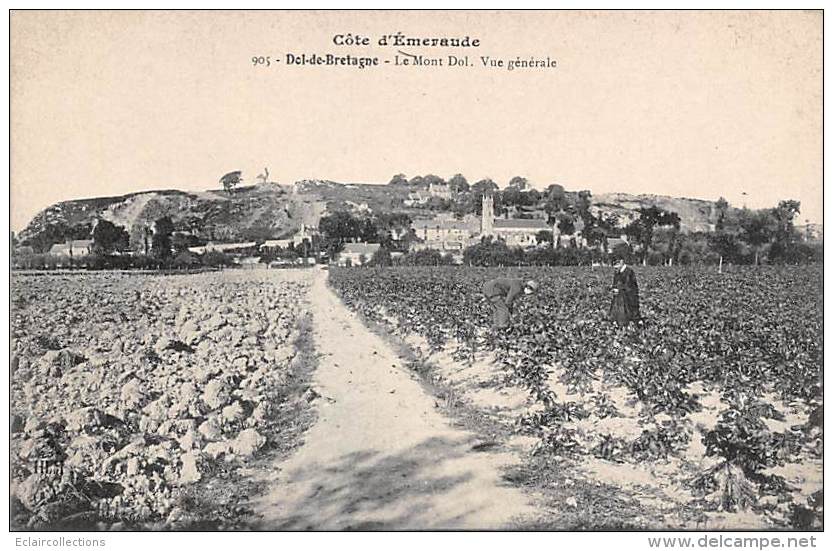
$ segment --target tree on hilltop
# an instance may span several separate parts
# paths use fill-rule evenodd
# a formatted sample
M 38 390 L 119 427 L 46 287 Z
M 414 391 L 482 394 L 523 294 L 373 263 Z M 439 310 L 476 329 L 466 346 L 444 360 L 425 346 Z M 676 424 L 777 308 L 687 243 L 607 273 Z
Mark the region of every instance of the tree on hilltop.
M 436 175 L 432 174 L 428 174 L 423 177 L 423 184 L 430 186 L 444 186 L 446 183 L 444 179 Z
M 468 192 L 470 188 L 469 184 L 466 178 L 461 174 L 457 172 L 448 182 L 449 186 L 452 192 L 457 193 L 461 193 Z
M 407 186 L 409 182 L 405 174 L 400 173 L 393 176 L 390 181 L 388 185 L 394 185 Z
M 482 195 L 488 193 L 493 193 L 499 190 L 499 186 L 490 178 L 485 178 L 480 180 L 471 186 L 471 190 L 473 193 Z
M 423 176 L 418 175 L 411 178 L 408 183 L 410 187 L 422 187 L 427 186 L 427 185 Z
M 563 186 L 556 184 L 552 184 L 544 191 L 545 201 L 544 209 L 548 215 L 552 216 L 561 211 L 567 206 L 566 194 Z
M 228 173 L 222 176 L 219 181 L 223 186 L 226 192 L 230 194 L 234 187 L 242 182 L 242 171 L 237 170 Z
M 525 190 L 529 187 L 529 183 L 527 178 L 520 176 L 514 176 L 509 182 L 508 187 L 515 188 L 521 191 Z

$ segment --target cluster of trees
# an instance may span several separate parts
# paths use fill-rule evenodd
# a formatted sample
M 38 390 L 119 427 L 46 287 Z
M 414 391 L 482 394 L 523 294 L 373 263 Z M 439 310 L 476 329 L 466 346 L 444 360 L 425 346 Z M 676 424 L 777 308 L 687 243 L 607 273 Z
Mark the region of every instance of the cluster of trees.
M 93 241 L 93 252 L 99 255 L 107 255 L 127 250 L 129 246 L 129 234 L 124 227 L 102 219 L 97 222 L 92 233 Z
M 144 250 L 136 252 L 130 250 L 130 236 L 126 228 L 103 219 L 98 219 L 94 225 L 88 224 L 69 226 L 62 223 L 49 224 L 34 236 L 17 245 L 32 247 L 35 254 L 20 256 L 14 260 L 16 267 L 26 269 L 53 269 L 61 267 L 84 267 L 90 269 L 177 269 L 228 266 L 232 263 L 229 256 L 219 252 L 209 252 L 199 257 L 188 251 L 189 247 L 205 244 L 201 240 L 187 233 L 176 232 L 172 219 L 168 216 L 162 216 L 151 225 L 143 227 Z M 91 253 L 70 257 L 48 254 L 53 245 L 71 240 L 86 240 L 91 238 L 92 242 Z
M 318 252 L 326 250 L 326 246 L 322 245 L 323 241 L 319 236 L 314 236 L 310 239 L 305 239 L 298 244 L 290 243 L 285 248 L 269 249 L 262 250 L 260 253 L 260 262 L 267 264 L 279 259 L 294 261 L 300 259 L 316 256 Z
M 459 173 L 446 180 L 433 174 L 415 176 L 409 179 L 403 174 L 396 174 L 389 180 L 389 185 L 418 189 L 424 189 L 434 185 L 447 186 L 454 196 L 452 200 L 436 197 L 432 198 L 423 206 L 431 210 L 449 210 L 460 216 L 473 213 L 480 214 L 482 197 L 486 192 L 495 196 L 495 206 L 497 215 L 504 214 L 509 206 L 532 206 L 538 204 L 542 196 L 541 192 L 530 188 L 528 179 L 521 176 L 514 176 L 503 191 L 491 178 L 486 178 L 470 183 L 464 175 Z
M 572 234 L 577 231 L 590 248 L 609 249 L 609 239 L 626 235 L 631 246 L 620 245 L 618 256 L 627 257 L 628 261 L 646 264 L 707 263 L 759 264 L 763 260 L 769 263 L 801 263 L 821 261 L 823 252 L 821 246 L 805 243 L 793 224 L 800 210 L 800 202 L 792 200 L 781 201 L 775 208 L 757 210 L 733 209 L 722 197 L 716 204 L 717 216 L 715 231 L 684 233 L 680 230 L 681 220 L 677 214 L 654 206 L 639 209 L 637 218 L 622 226 L 616 214 L 594 215 L 590 212 L 590 192 L 580 192 L 572 196 L 562 195 L 559 186 L 551 186 L 547 200 L 547 208 L 562 234 Z M 547 237 L 540 236 L 539 243 Z
M 823 256 L 822 246 L 806 243 L 794 226 L 794 221 L 800 210 L 800 202 L 792 200 L 783 200 L 776 207 L 760 210 L 732 209 L 722 197 L 716 204 L 717 216 L 714 232 L 681 233 L 679 216 L 654 207 L 640 209 L 640 217 L 623 228 L 634 247 L 633 259 L 646 264 L 703 263 L 759 264 L 763 261 L 772 264 L 794 264 L 821 261 Z
M 613 248 L 610 253 L 600 248 L 559 247 L 549 248 L 523 249 L 519 247 L 509 247 L 503 242 L 480 243 L 464 250 L 463 261 L 465 265 L 480 266 L 547 265 L 556 266 L 587 265 L 593 263 L 612 263 L 621 258 L 629 263 L 644 263 L 648 265 L 668 265 L 670 256 L 667 252 L 652 250 L 645 256 L 626 244 L 621 244 Z M 709 235 L 704 233 L 688 234 L 678 241 L 677 258 L 676 263 L 683 265 L 697 264 L 718 266 L 721 262 L 720 255 L 710 248 Z M 821 261 L 823 253 L 821 246 L 813 246 L 805 244 L 798 244 L 790 255 L 768 256 L 768 262 L 775 264 L 785 263 L 794 264 Z M 754 253 L 744 257 L 735 257 L 732 262 L 739 264 L 752 264 L 754 260 Z
M 721 198 L 716 205 L 718 215 L 715 231 L 708 238 L 711 248 L 725 260 L 738 263 L 749 262 L 750 256 L 753 264 L 758 264 L 763 257 L 770 263 L 793 263 L 820 260 L 822 252 L 820 247 L 805 243 L 795 228 L 794 221 L 800 210 L 800 202 L 793 200 L 783 200 L 774 208 L 757 210 L 741 209 L 731 209 L 726 201 Z
M 405 251 L 415 237 L 411 228 L 411 218 L 405 213 L 376 213 L 365 215 L 355 215 L 346 211 L 338 211 L 333 214 L 322 216 L 319 221 L 320 242 L 312 243 L 320 249 L 326 251 L 331 258 L 343 249 L 345 243 L 358 241 L 372 243 L 380 243 L 385 249 L 393 251 Z
M 546 247 L 531 249 L 524 249 L 520 247 L 511 247 L 502 241 L 485 238 L 481 242 L 466 248 L 463 252 L 463 264 L 471 266 L 483 266 L 488 267 L 522 265 L 544 265 L 561 266 L 591 264 L 593 262 L 601 262 L 607 260 L 606 256 L 601 250 L 575 247 Z
M 63 243 L 69 240 L 84 240 L 89 239 L 93 230 L 92 225 L 88 223 L 71 225 L 61 222 L 46 224 L 40 231 L 31 237 L 24 240 L 16 245 L 32 247 L 35 253 L 47 253 L 55 243 Z
M 126 228 L 104 219 L 99 219 L 93 224 L 68 225 L 61 222 L 48 224 L 36 234 L 16 245 L 32 247 L 33 251 L 40 254 L 48 253 L 53 245 L 63 243 L 69 240 L 84 240 L 93 239 L 92 252 L 98 255 L 121 255 L 130 251 L 130 235 Z M 140 244 L 140 250 L 136 252 L 159 259 L 166 259 L 177 255 L 191 247 L 205 244 L 202 240 L 188 233 L 176 233 L 171 216 L 163 216 L 142 228 L 143 248 Z
M 393 176 L 388 185 L 418 188 L 424 188 L 434 185 L 448 185 L 451 191 L 455 193 L 463 193 L 471 191 L 475 186 L 489 184 L 494 186 L 495 190 L 500 189 L 490 178 L 486 178 L 471 185 L 463 174 L 458 173 L 446 180 L 434 174 L 418 175 L 408 179 L 406 175 L 401 173 Z M 529 186 L 529 182 L 525 177 L 519 176 L 515 176 L 508 182 L 507 189 L 514 188 L 521 190 L 526 190 Z
M 528 180 L 521 176 L 514 176 L 503 189 L 489 177 L 470 185 L 463 175 L 457 174 L 447 182 L 454 195 L 452 200 L 432 198 L 424 207 L 433 210 L 452 210 L 459 218 L 468 214 L 482 215 L 482 197 L 487 194 L 493 196 L 494 212 L 496 216 L 511 216 L 515 218 L 530 218 L 536 215 L 532 211 L 542 210 L 547 214 L 549 223 L 557 223 L 562 233 L 572 234 L 578 221 L 582 220 L 580 225 L 609 230 L 618 223 L 616 219 L 596 219 L 589 210 L 591 203 L 591 192 L 587 190 L 568 192 L 561 185 L 553 184 L 542 190 L 531 188 Z M 401 174 L 395 176 L 391 181 L 391 185 L 402 185 L 414 187 L 425 186 L 429 183 L 445 183 L 443 179 L 434 175 L 418 176 L 408 180 Z
M 431 266 L 450 265 L 454 264 L 454 258 L 452 254 L 429 249 L 408 252 L 395 259 L 392 256 L 390 250 L 384 247 L 380 247 L 367 262 L 366 266 L 380 267 L 397 266 Z
M 211 268 L 227 267 L 233 264 L 231 257 L 221 252 L 208 252 L 203 255 L 195 255 L 187 251 L 164 259 L 145 254 L 123 255 L 107 255 L 94 253 L 73 257 L 70 264 L 68 257 L 46 254 L 37 254 L 14 258 L 14 266 L 19 269 L 48 270 L 69 267 L 96 270 L 195 270 Z
M 431 266 L 450 265 L 454 264 L 454 256 L 449 253 L 442 253 L 439 251 L 431 249 L 424 249 L 422 250 L 409 252 L 397 259 L 397 265 L 406 266 Z
M 448 182 L 444 179 L 433 174 L 429 174 L 422 176 L 418 175 L 408 179 L 406 175 L 401 173 L 393 176 L 389 182 L 389 185 L 396 186 L 418 188 L 426 188 L 432 185 L 451 185 L 454 181 L 454 186 L 451 191 L 458 192 L 465 192 L 469 190 L 469 185 L 465 178 L 460 173 L 454 176 Z
M 559 248 L 542 248 L 525 250 L 520 247 L 510 247 L 502 241 L 486 238 L 482 242 L 467 248 L 463 251 L 463 264 L 473 266 L 487 266 L 546 265 L 580 265 L 602 260 L 602 253 L 596 250 L 567 247 Z M 378 267 L 395 266 L 442 266 L 455 264 L 455 256 L 451 253 L 430 249 L 408 252 L 394 259 L 388 249 L 382 247 L 371 257 L 365 265 Z

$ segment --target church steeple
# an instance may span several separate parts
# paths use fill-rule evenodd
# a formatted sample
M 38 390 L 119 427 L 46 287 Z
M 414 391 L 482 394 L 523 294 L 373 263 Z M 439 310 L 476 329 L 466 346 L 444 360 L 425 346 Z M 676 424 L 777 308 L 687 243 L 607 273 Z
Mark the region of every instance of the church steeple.
M 481 236 L 490 236 L 494 234 L 494 213 L 493 196 L 489 193 L 483 195 L 482 204 L 481 227 Z

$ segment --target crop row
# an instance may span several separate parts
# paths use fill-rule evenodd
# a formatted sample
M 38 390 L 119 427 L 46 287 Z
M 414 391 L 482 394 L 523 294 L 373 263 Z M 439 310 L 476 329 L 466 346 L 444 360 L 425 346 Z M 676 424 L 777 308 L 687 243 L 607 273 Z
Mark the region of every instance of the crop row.
M 738 390 L 759 394 L 774 390 L 787 399 L 815 400 L 821 398 L 822 333 L 821 270 L 812 267 L 749 269 L 726 274 L 685 269 L 650 268 L 638 270 L 644 323 L 621 330 L 605 316 L 609 305 L 610 272 L 580 268 L 534 268 L 517 270 L 510 275 L 537 279 L 542 285 L 536 297 L 518 302 L 514 328 L 509 333 L 490 340 L 487 345 L 532 366 L 557 362 L 569 372 L 586 373 L 607 370 L 659 407 L 672 407 L 657 387 L 683 387 L 695 380 L 718 385 L 727 392 Z M 489 328 L 489 307 L 482 297 L 482 284 L 497 271 L 463 268 L 418 269 L 370 269 L 333 271 L 330 282 L 348 304 L 370 318 L 391 320 L 426 338 L 437 349 L 454 340 L 465 348 L 482 347 Z M 641 369 L 621 369 L 625 356 L 640 356 Z

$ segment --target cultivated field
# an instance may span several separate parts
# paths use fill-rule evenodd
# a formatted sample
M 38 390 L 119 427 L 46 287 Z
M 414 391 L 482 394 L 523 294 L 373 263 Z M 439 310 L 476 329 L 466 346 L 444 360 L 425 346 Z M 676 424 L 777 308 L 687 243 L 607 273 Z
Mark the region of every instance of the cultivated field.
M 820 528 L 822 524 L 822 267 L 735 269 L 723 274 L 687 268 L 637 268 L 644 323 L 621 330 L 606 319 L 611 270 L 582 268 L 477 269 L 447 268 L 296 270 L 240 270 L 173 276 L 121 273 L 11 274 L 11 424 L 12 526 L 16 529 L 385 529 Z M 501 274 L 537 278 L 540 294 L 519 301 L 511 334 L 490 336 L 490 306 L 480 294 L 484 281 Z
M 206 519 L 193 491 L 221 473 L 229 474 L 291 428 L 277 425 L 281 408 L 294 407 L 288 396 L 299 368 L 296 347 L 306 282 L 284 281 L 280 272 L 254 271 L 165 276 L 98 273 L 12 277 L 11 437 L 13 526 L 20 528 L 184 528 Z
M 349 306 L 422 351 L 422 369 L 454 408 L 484 430 L 507 435 L 506 445 L 536 458 L 513 476 L 515 481 L 550 493 L 551 516 L 538 525 L 557 528 L 629 527 L 746 528 L 773 527 L 818 528 L 822 521 L 822 267 L 736 268 L 725 274 L 697 269 L 637 268 L 644 324 L 621 329 L 606 320 L 612 271 L 586 268 L 490 269 L 451 268 L 338 270 L 331 274 L 331 284 Z M 540 294 L 518 303 L 513 332 L 496 338 L 487 335 L 490 307 L 480 294 L 483 282 L 500 274 L 539 279 Z

